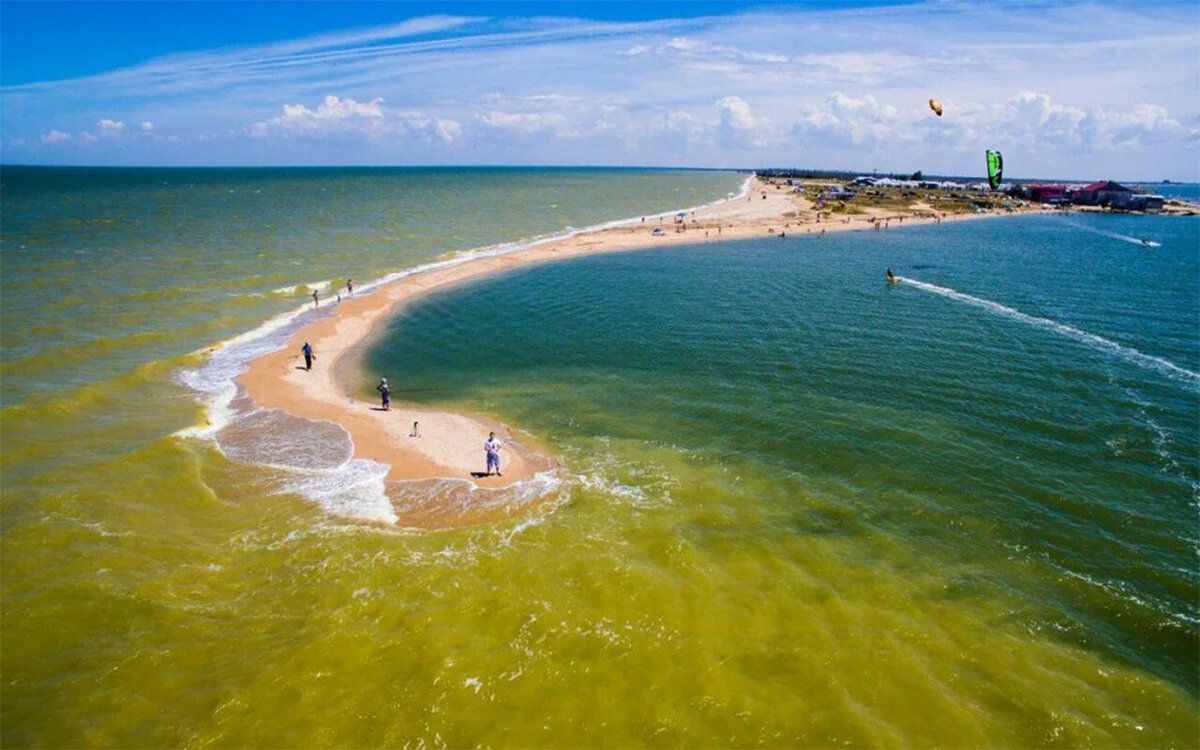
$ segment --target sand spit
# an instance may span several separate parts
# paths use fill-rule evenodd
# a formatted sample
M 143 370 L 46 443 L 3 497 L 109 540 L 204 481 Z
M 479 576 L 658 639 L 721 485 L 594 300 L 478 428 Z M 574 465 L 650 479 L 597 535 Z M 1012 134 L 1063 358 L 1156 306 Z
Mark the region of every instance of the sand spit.
M 648 216 L 633 223 L 605 228 L 406 276 L 359 295 L 321 303 L 336 306 L 335 312 L 298 330 L 281 350 L 257 358 L 237 380 L 255 404 L 308 419 L 332 421 L 344 427 L 353 440 L 355 456 L 389 465 L 388 486 L 398 488 L 392 501 L 403 526 L 426 528 L 466 525 L 494 520 L 535 505 L 519 484 L 534 484 L 559 467 L 555 458 L 509 426 L 483 417 L 415 407 L 394 400 L 390 411 L 379 410 L 379 400 L 365 401 L 355 395 L 378 383 L 379 373 L 363 373 L 360 362 L 363 345 L 380 322 L 398 314 L 423 295 L 520 266 L 591 254 L 772 236 L 790 236 L 928 223 L 939 220 L 919 205 L 904 213 L 874 209 L 848 216 L 819 215 L 811 202 L 785 186 L 752 179 L 747 194 L 685 213 Z M 453 501 L 455 512 L 405 500 L 403 486 L 436 480 L 459 480 L 462 489 Z M 485 469 L 484 441 L 492 430 L 503 443 L 503 476 L 475 476 Z M 299 349 L 307 340 L 317 354 L 313 369 L 307 372 Z M 385 373 L 394 392 L 404 391 L 404 373 Z M 508 506 L 494 500 L 502 492 L 519 499 Z M 946 215 L 946 221 L 994 214 Z M 420 437 L 411 437 L 414 420 L 420 423 Z

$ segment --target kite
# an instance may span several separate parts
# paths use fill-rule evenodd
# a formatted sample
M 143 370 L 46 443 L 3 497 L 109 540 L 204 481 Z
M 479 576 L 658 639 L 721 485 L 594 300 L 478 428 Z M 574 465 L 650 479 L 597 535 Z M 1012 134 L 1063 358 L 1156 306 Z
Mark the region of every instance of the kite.
M 928 102 L 929 108 L 940 118 L 943 114 L 943 106 L 940 100 L 931 98 Z
M 989 186 L 994 190 L 999 189 L 1002 179 L 1003 161 L 1000 151 L 988 150 L 986 156 Z

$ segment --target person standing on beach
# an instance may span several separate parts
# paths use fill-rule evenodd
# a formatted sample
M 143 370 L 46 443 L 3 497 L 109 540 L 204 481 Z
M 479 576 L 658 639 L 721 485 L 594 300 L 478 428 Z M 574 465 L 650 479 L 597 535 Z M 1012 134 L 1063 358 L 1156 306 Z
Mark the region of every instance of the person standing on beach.
M 419 422 L 414 420 L 412 432 L 409 437 L 420 438 Z
M 377 389 L 381 394 L 382 409 L 386 411 L 390 410 L 390 390 L 386 378 L 381 378 L 381 382 L 377 387 Z
M 312 293 L 312 297 L 314 302 L 314 308 L 320 307 L 319 306 L 318 290 L 314 290 Z
M 497 476 L 501 476 L 500 453 L 501 444 L 495 437 L 495 433 L 490 431 L 488 440 L 484 442 L 484 447 L 486 454 L 486 475 L 490 476 L 494 466 Z
M 302 347 L 302 351 L 305 361 L 305 368 L 307 371 L 311 371 L 312 363 L 315 358 L 314 352 L 309 342 L 306 341 Z
M 353 283 L 352 279 L 348 279 L 347 284 L 348 296 L 353 296 Z

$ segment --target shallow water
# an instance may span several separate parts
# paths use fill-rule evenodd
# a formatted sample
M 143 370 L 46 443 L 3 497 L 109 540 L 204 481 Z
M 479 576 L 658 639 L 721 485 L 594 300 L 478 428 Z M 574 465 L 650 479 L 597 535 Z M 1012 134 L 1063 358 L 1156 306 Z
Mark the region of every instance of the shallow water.
M 554 447 L 568 468 L 540 487 L 550 499 L 528 512 L 521 496 L 502 500 L 512 517 L 484 526 L 418 535 L 330 513 L 363 511 L 382 480 L 375 465 L 346 465 L 335 434 L 316 424 L 310 445 L 242 438 L 265 431 L 299 440 L 307 431 L 272 413 L 249 413 L 209 441 L 194 386 L 219 388 L 249 353 L 282 333 L 250 337 L 205 359 L 193 353 L 294 311 L 307 290 L 272 291 L 334 276 L 366 281 L 454 250 L 713 200 L 738 187 L 737 174 L 449 171 L 447 186 L 470 185 L 460 211 L 446 208 L 456 190 L 424 194 L 429 175 L 351 170 L 324 174 L 290 170 L 191 175 L 177 184 L 160 172 L 110 176 L 107 188 L 56 170 L 17 185 L 4 169 L 3 574 L 0 728 L 6 746 L 828 745 L 1191 746 L 1197 733 L 1195 547 L 1197 370 L 1197 235 L 1194 219 L 1081 217 L 1100 231 L 1155 238 L 1154 253 L 1044 217 L 594 257 L 519 271 L 428 298 L 369 354 L 370 365 L 396 378 L 397 396 L 493 413 Z M 453 490 L 432 481 L 408 487 L 410 502 L 453 507 Z M 491 237 L 466 204 L 475 201 L 517 228 Z M 985 303 L 881 279 L 886 265 L 905 277 Z
M 589 583 L 611 594 L 592 613 L 651 611 L 670 619 L 681 638 L 721 657 L 669 670 L 699 691 L 681 710 L 691 731 L 672 736 L 684 744 L 877 745 L 1189 745 L 1197 728 L 1196 509 L 1200 462 L 1196 449 L 1200 380 L 1197 223 L 1194 219 L 1097 217 L 1018 217 L 893 231 L 753 241 L 584 259 L 507 274 L 429 299 L 400 320 L 368 360 L 405 397 L 490 411 L 552 442 L 580 482 L 570 510 L 552 518 L 565 557 L 578 535 L 603 540 L 604 551 Z M 1140 249 L 1110 236 L 1128 233 L 1157 238 L 1162 247 Z M 609 570 L 654 573 L 633 583 L 604 580 Z M 703 704 L 721 692 L 720 724 Z M 480 319 L 503 320 L 503 334 L 478 326 Z M 889 265 L 905 280 L 893 286 L 882 281 Z M 656 650 L 645 646 L 632 661 L 643 665 Z
M 266 663 L 315 633 L 279 624 L 329 603 L 322 582 L 290 576 L 276 553 L 315 537 L 341 539 L 312 558 L 327 568 L 355 548 L 373 555 L 380 550 L 378 532 L 328 514 L 377 515 L 383 479 L 377 465 L 341 461 L 338 440 L 314 426 L 323 449 L 239 440 L 238 430 L 260 428 L 293 438 L 294 426 L 262 412 L 220 434 L 229 458 L 213 442 L 215 427 L 244 404 L 224 391 L 250 355 L 277 345 L 288 329 L 319 313 L 301 311 L 313 288 L 327 307 L 347 276 L 363 287 L 373 279 L 483 244 L 513 243 L 617 218 L 702 204 L 738 190 L 743 174 L 602 169 L 92 170 L 5 167 L 0 177 L 3 218 L 0 230 L 2 481 L 2 564 L 0 733 L 6 746 L 48 745 L 320 744 L 318 725 L 343 744 L 361 744 L 352 731 L 323 715 L 298 728 L 289 711 L 261 715 L 253 709 L 227 725 L 235 702 L 250 699 Z M 407 546 L 445 543 L 392 535 L 394 557 L 408 559 Z M 355 586 L 392 581 L 393 569 Z M 272 466 L 246 464 L 240 447 Z M 301 691 L 306 678 L 300 666 L 292 677 Z M 360 640 L 373 653 L 376 638 Z

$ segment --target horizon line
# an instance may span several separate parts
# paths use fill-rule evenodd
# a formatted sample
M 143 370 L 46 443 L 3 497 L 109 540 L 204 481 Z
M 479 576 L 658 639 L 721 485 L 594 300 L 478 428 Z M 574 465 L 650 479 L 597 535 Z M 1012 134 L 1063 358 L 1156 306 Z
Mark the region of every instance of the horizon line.
M 157 170 L 210 169 L 228 170 L 339 169 L 584 169 L 690 171 L 753 173 L 786 170 L 837 175 L 876 176 L 878 171 L 805 167 L 724 167 L 661 165 L 550 164 L 471 164 L 467 163 L 445 164 L 302 164 L 298 165 L 280 164 L 255 165 L 218 164 L 150 165 L 122 164 L 118 165 L 6 163 L 0 162 L 0 168 L 88 169 Z M 1006 177 L 1005 182 L 1094 182 L 1097 178 L 1031 177 Z M 1200 177 L 1194 180 L 1153 180 L 1107 177 L 1103 179 L 1140 184 L 1200 184 Z M 972 176 L 929 173 L 928 178 L 969 178 Z M 883 176 L 905 174 L 892 171 Z

